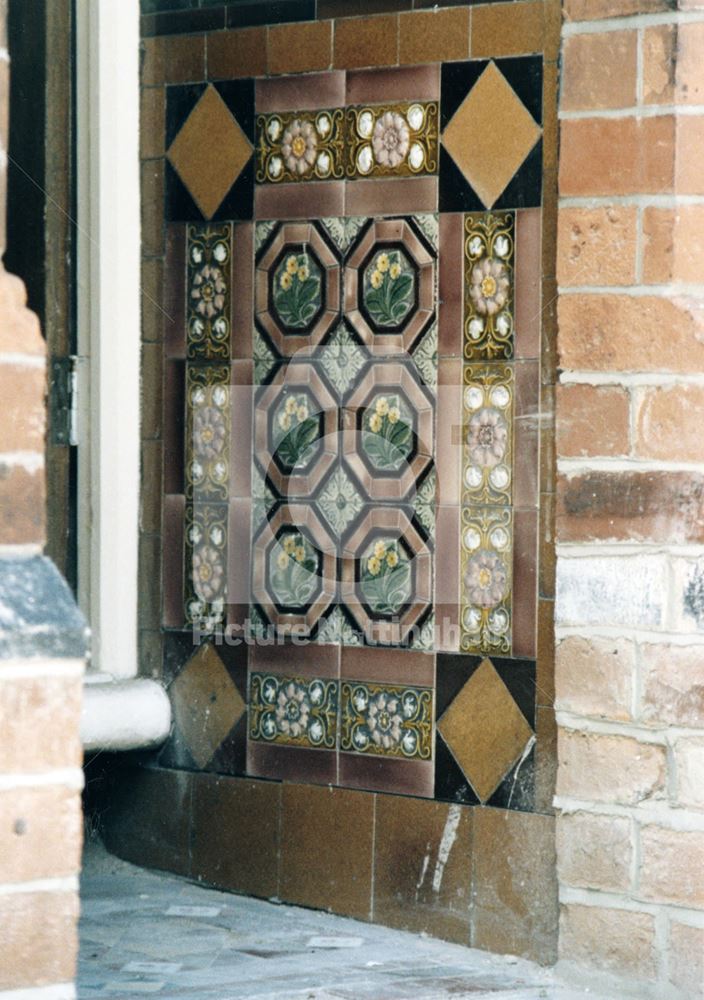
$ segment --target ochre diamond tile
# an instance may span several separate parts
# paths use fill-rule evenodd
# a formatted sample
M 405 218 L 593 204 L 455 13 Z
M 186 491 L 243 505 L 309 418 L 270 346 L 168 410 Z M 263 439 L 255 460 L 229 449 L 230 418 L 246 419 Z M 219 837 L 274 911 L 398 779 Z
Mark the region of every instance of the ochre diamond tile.
M 223 663 L 212 645 L 202 645 L 188 662 L 169 689 L 177 729 L 199 768 L 205 767 L 228 734 L 245 712 L 246 705 Z
M 166 155 L 203 214 L 208 220 L 212 217 L 254 153 L 252 145 L 214 87 L 210 85 L 206 89 L 171 145 Z
M 534 733 L 510 693 L 489 659 L 484 659 L 439 720 L 437 728 L 481 801 L 485 803 L 524 751 Z
M 487 207 L 492 207 L 539 139 L 541 129 L 495 64 L 491 61 L 443 131 L 443 143 L 445 148 L 467 180 Z

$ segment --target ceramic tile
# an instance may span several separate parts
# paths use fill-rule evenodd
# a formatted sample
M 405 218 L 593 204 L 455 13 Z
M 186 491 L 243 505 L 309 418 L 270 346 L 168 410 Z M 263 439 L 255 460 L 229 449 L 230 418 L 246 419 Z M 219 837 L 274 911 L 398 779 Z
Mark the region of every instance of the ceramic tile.
M 174 723 L 199 769 L 204 769 L 231 730 L 248 710 L 243 697 L 213 645 L 203 644 L 186 664 L 168 689 L 174 715 Z
M 536 177 L 532 162 L 524 170 L 532 153 L 537 150 L 541 132 L 542 108 L 542 61 L 540 57 L 527 57 L 443 65 L 441 118 L 442 142 L 447 155 L 441 162 L 441 211 L 452 211 L 475 208 L 475 198 L 484 207 L 517 207 L 540 204 L 540 170 Z M 476 135 L 483 136 L 480 144 L 475 141 Z
M 285 783 L 282 792 L 281 832 L 281 867 L 280 898 L 285 902 L 337 912 L 368 920 L 371 912 L 371 898 L 373 823 L 373 798 L 356 792 L 339 789 L 310 788 Z M 311 865 L 310 846 L 316 843 L 315 864 Z
M 268 71 L 271 75 L 285 73 L 301 73 L 329 68 L 331 62 L 332 48 L 332 24 L 319 16 L 317 21 L 270 27 L 268 33 Z
M 235 625 L 242 626 L 247 616 L 251 597 L 250 585 L 252 561 L 251 544 L 251 510 L 252 504 L 250 499 L 231 499 L 229 503 L 228 516 L 228 544 L 227 620 L 229 628 Z
M 462 486 L 462 504 L 467 505 L 497 504 L 511 505 L 514 489 L 513 479 L 515 382 L 513 367 L 501 364 L 466 364 L 463 371 Z M 519 438 L 516 433 L 516 449 L 518 453 Z
M 364 754 L 339 753 L 338 781 L 340 785 L 350 788 L 362 789 L 371 792 L 382 792 L 398 795 L 406 795 L 432 799 L 434 792 L 434 765 L 433 761 L 409 760 Z
M 516 213 L 515 240 L 515 352 L 518 359 L 538 358 L 540 353 L 541 305 L 541 233 L 542 213 L 538 208 L 522 210 Z
M 469 943 L 472 830 L 472 811 L 440 803 L 382 795 L 377 798 L 375 822 L 374 897 L 374 920 L 383 924 L 464 944 Z M 446 858 L 442 846 L 448 840 L 447 830 L 453 830 L 452 843 Z
M 438 182 L 436 177 L 428 176 L 404 179 L 390 179 L 360 180 L 347 186 L 345 205 L 345 211 L 350 215 L 364 215 L 368 216 L 385 213 L 436 212 L 438 207 Z
M 225 504 L 196 503 L 186 505 L 185 521 L 184 570 L 185 613 L 188 624 L 196 625 L 206 634 L 222 623 L 227 595 L 227 546 L 228 508 Z
M 336 785 L 338 780 L 337 755 L 335 751 L 314 750 L 289 746 L 281 746 L 247 740 L 247 775 L 280 781 L 326 785 Z
M 164 271 L 164 292 L 163 307 L 158 303 L 160 309 L 163 328 L 165 358 L 184 358 L 186 354 L 186 225 L 176 223 L 167 226 L 166 237 L 166 255 Z
M 534 510 L 515 510 L 514 515 L 513 592 L 513 638 L 512 647 L 516 656 L 536 657 L 537 621 L 537 543 L 538 513 Z
M 463 323 L 464 279 L 463 257 L 464 235 L 464 220 L 461 213 L 441 213 L 439 217 L 440 223 L 439 277 L 438 290 L 439 345 L 438 353 L 441 357 L 462 355 L 463 347 L 462 335 Z
M 352 69 L 366 67 L 395 65 L 397 60 L 398 15 L 380 15 L 373 17 L 367 17 L 341 20 L 336 24 L 333 59 L 335 67 L 339 69 Z
M 187 319 L 187 355 L 188 359 L 211 360 L 229 359 L 231 335 L 232 245 L 232 227 L 227 224 L 213 226 L 188 225 L 187 230 L 187 264 L 186 287 Z
M 257 164 L 256 177 L 257 183 L 277 183 L 317 180 L 339 179 L 344 176 L 345 136 L 345 112 L 341 107 L 310 112 L 296 111 L 257 115 Z
M 339 688 L 336 680 L 302 678 L 252 672 L 249 677 L 249 740 L 279 745 L 302 747 L 309 749 L 335 749 L 337 744 L 337 723 Z
M 470 22 L 470 11 L 467 7 L 455 10 L 435 10 L 425 13 L 402 14 L 400 18 L 399 37 L 399 63 L 425 63 L 466 58 L 469 54 Z
M 345 72 L 324 73 L 268 79 L 257 79 L 255 86 L 255 99 L 257 112 L 261 114 L 293 110 L 304 111 L 343 107 L 345 102 Z
M 186 495 L 199 501 L 224 501 L 228 499 L 230 468 L 230 364 L 208 365 L 189 363 L 186 368 Z
M 406 67 L 351 71 L 347 73 L 346 90 L 346 105 L 377 104 L 380 94 L 387 101 L 438 101 L 440 97 L 440 70 L 438 65 Z
M 511 648 L 513 573 L 513 513 L 508 507 L 466 507 L 461 510 L 461 621 L 462 629 L 460 648 L 467 652 L 481 651 L 508 654 Z
M 364 105 L 346 108 L 347 126 L 345 152 L 347 176 L 361 178 L 373 177 L 412 176 L 436 173 L 438 164 L 437 154 L 438 140 L 438 102 L 417 102 L 376 106 Z
M 536 507 L 538 503 L 540 416 L 540 402 L 539 365 L 537 361 L 518 362 L 514 367 L 515 379 L 515 439 L 514 502 L 517 507 Z
M 515 212 L 466 215 L 464 225 L 464 268 L 466 293 L 464 304 L 464 357 L 468 360 L 480 359 L 498 360 L 512 357 L 514 352 L 514 274 Z
M 253 380 L 253 363 L 250 356 L 250 360 L 237 360 L 232 362 L 230 370 L 231 374 L 230 393 L 231 441 L 250 441 L 252 437 L 252 418 L 254 387 Z M 237 461 L 232 464 L 230 483 L 230 496 L 245 499 L 251 498 L 251 466 L 249 461 Z
M 164 365 L 164 410 L 163 414 L 164 474 L 164 494 L 179 494 L 185 491 L 184 461 L 185 453 L 185 361 L 167 360 Z
M 437 730 L 480 800 L 485 803 L 532 742 L 533 731 L 491 661 L 485 658 L 473 671 L 464 685 L 438 720 Z
M 210 80 L 246 78 L 260 76 L 266 72 L 267 50 L 266 42 L 267 34 L 265 27 L 253 27 L 230 31 L 221 31 L 207 35 L 207 64 L 208 76 Z
M 438 378 L 436 463 L 438 479 L 438 503 L 442 505 L 455 505 L 459 503 L 461 492 L 460 486 L 462 470 L 463 434 L 463 406 L 462 363 L 459 358 L 440 358 L 438 365 Z
M 163 500 L 162 566 L 163 592 L 162 623 L 167 628 L 175 628 L 182 627 L 185 621 L 183 604 L 184 582 L 184 532 L 185 498 L 181 496 L 167 496 Z
M 341 684 L 340 723 L 340 751 L 412 759 L 429 760 L 432 756 L 433 732 L 433 693 L 431 689 L 405 686 L 401 687 L 350 680 Z
M 257 185 L 254 197 L 254 214 L 257 219 L 279 218 L 308 220 L 326 216 L 339 216 L 345 211 L 345 185 L 343 181 L 310 182 L 304 185 L 298 183 Z
M 207 86 L 166 151 L 168 160 L 205 219 L 211 219 L 220 207 L 251 159 L 254 153 L 250 128 L 245 131 L 223 96 L 235 96 L 244 102 L 251 102 L 252 84 L 227 83 Z M 251 114 L 251 107 L 238 114 L 246 120 Z
M 271 782 L 254 782 L 239 778 L 202 774 L 193 777 L 193 823 L 191 853 L 193 878 L 227 890 L 268 899 L 278 895 L 278 867 L 279 821 L 281 785 Z M 219 822 L 213 823 L 213 817 L 217 817 Z
M 460 586 L 460 555 L 461 551 L 460 532 L 460 508 L 456 505 L 441 505 L 436 512 L 436 565 L 443 570 L 436 574 L 435 589 L 435 610 L 437 634 L 437 649 L 445 651 L 458 651 L 460 647 L 460 617 L 461 609 Z

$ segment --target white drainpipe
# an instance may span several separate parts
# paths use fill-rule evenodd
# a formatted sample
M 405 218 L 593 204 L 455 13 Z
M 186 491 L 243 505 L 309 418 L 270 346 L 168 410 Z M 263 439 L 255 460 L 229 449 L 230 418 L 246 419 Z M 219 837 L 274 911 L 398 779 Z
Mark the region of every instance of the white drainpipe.
M 128 749 L 158 745 L 168 735 L 171 721 L 169 700 L 159 683 L 138 677 L 137 626 L 140 453 L 140 268 L 141 246 L 139 144 L 139 0 L 80 0 L 76 3 L 78 251 L 78 349 L 79 603 L 90 623 L 92 636 L 91 663 L 85 678 L 82 736 L 86 749 Z

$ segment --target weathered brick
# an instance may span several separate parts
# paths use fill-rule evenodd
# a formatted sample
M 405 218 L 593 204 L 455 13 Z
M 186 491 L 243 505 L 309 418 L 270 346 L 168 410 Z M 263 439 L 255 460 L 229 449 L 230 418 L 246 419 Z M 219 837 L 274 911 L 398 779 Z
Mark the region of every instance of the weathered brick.
M 643 391 L 637 415 L 636 434 L 634 449 L 638 457 L 676 461 L 699 462 L 702 457 L 701 431 L 697 420 L 692 419 L 693 414 L 704 412 L 704 387 L 697 385 L 678 384 L 671 386 L 656 386 Z
M 611 473 L 598 471 L 560 475 L 557 481 L 556 532 L 561 541 L 660 541 L 679 544 L 704 542 L 704 474 L 689 472 L 628 472 Z
M 641 649 L 643 695 L 640 719 L 647 724 L 701 728 L 704 720 L 704 648 L 700 646 L 685 646 L 646 644 Z
M 566 369 L 592 371 L 621 371 L 690 372 L 704 369 L 704 302 L 684 297 L 637 296 L 575 293 L 561 296 L 558 305 L 560 367 Z M 667 349 L 663 351 L 663 338 L 667 335 Z
M 678 805 L 700 809 L 704 809 L 704 737 L 680 738 L 675 743 L 674 752 L 676 772 L 676 801 Z M 701 723 L 704 727 L 704 718 Z
M 688 282 L 697 283 L 701 280 L 701 263 L 704 258 L 704 205 L 681 206 L 676 209 L 650 207 L 645 209 L 643 216 L 643 279 L 648 283 Z
M 46 351 L 46 344 L 42 337 L 37 316 L 26 308 L 26 288 L 19 278 L 4 271 L 0 265 L 0 315 L 2 319 L 0 326 L 0 353 L 19 353 L 42 357 Z
M 668 10 L 673 6 L 673 0 L 565 0 L 563 7 L 565 18 L 571 21 L 596 20 L 604 18 L 625 16 L 643 13 L 652 13 Z
M 558 732 L 558 768 L 557 795 L 581 800 L 634 805 L 644 800 L 663 797 L 666 774 L 666 754 L 663 746 L 642 743 L 634 738 L 590 733 L 562 728 Z
M 2 399 L 3 418 L 0 422 L 0 452 L 23 451 L 44 453 L 45 414 L 44 400 L 46 389 L 46 380 L 44 367 L 28 367 L 12 364 L 0 364 L 0 399 Z
M 637 209 L 629 206 L 612 205 L 598 208 L 561 207 L 558 217 L 557 279 L 561 287 L 625 285 L 634 283 L 636 277 L 637 219 Z
M 77 949 L 77 937 L 78 899 L 75 893 L 59 893 L 41 892 L 0 895 L 0 925 L 3 929 L 0 939 L 0 989 L 15 989 L 69 982 L 74 979 Z
M 630 395 L 628 390 L 619 386 L 595 386 L 582 384 L 556 386 L 557 419 L 556 424 L 556 444 L 559 457 L 585 457 L 606 456 L 610 457 L 626 455 L 629 450 Z
M 627 890 L 630 886 L 633 851 L 631 822 L 628 818 L 596 815 L 583 812 L 558 815 L 556 831 L 557 837 L 558 875 L 561 882 L 572 886 L 613 891 Z
M 82 833 L 82 818 L 80 794 L 78 790 L 58 786 L 54 787 L 19 788 L 0 793 L 0 836 L 3 846 L 0 856 L 0 882 L 7 883 L 75 875 L 79 873 Z
M 660 194 L 672 190 L 674 181 L 674 155 L 675 121 L 673 116 L 665 115 L 643 119 L 627 118 L 610 119 L 606 118 L 565 120 L 561 126 L 559 184 L 561 196 L 618 195 L 656 193 Z
M 676 156 L 675 189 L 678 194 L 704 194 L 704 159 L 701 155 L 701 150 L 704 146 L 704 116 L 686 115 L 681 115 L 677 117 L 676 134 Z
M 673 103 L 675 91 L 677 26 L 671 24 L 654 26 L 645 30 L 643 34 L 643 66 L 642 70 L 643 84 L 643 104 Z
M 575 35 L 564 39 L 562 51 L 562 79 L 560 95 L 560 106 L 562 111 L 589 110 L 632 107 L 636 102 L 637 50 L 637 32 L 633 30 Z
M 634 980 L 651 980 L 655 977 L 657 968 L 657 947 L 655 937 L 655 919 L 651 914 L 593 906 L 563 905 L 561 914 L 559 947 L 561 959 L 575 963 L 584 968 L 591 968 L 629 976 Z
M 636 667 L 634 643 L 624 639 L 607 639 L 570 636 L 559 643 L 556 649 L 555 664 L 556 708 L 581 715 L 620 721 L 631 719 L 631 704 Z
M 557 575 L 556 621 L 563 624 L 646 626 L 653 629 L 664 621 L 667 595 L 666 574 L 667 565 L 664 557 L 657 555 L 619 556 L 583 556 L 571 558 L 564 556 L 559 561 Z
M 660 826 L 644 826 L 641 833 L 640 895 L 645 899 L 660 902 L 668 902 L 697 908 L 704 906 L 704 883 L 700 876 L 704 868 L 704 831 L 679 831 Z
M 57 768 L 80 767 L 82 759 L 82 750 L 79 737 L 79 726 L 82 690 L 81 678 L 53 677 L 42 677 L 17 680 L 4 679 L 0 670 L 0 717 L 3 721 L 3 731 L 0 743 L 0 773 L 30 773 Z
M 31 471 L 19 464 L 10 465 L 0 462 L 0 544 L 25 545 L 43 545 L 45 538 L 45 471 L 43 465 Z
M 704 996 L 704 928 L 691 926 L 673 921 L 670 927 L 670 936 L 669 978 L 671 983 L 681 991 L 690 1000 L 701 1000 Z

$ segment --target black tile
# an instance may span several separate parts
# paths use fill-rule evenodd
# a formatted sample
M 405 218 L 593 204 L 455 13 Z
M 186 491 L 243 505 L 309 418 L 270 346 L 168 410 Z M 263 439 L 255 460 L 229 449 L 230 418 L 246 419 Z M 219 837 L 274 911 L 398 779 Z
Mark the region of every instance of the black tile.
M 543 141 L 540 139 L 494 205 L 494 209 L 539 207 L 542 202 L 542 161 Z
M 473 60 L 463 62 L 442 64 L 441 71 L 441 95 L 440 118 L 440 131 L 444 129 L 488 65 L 489 60 Z
M 491 807 L 514 810 L 524 812 L 533 812 L 535 807 L 535 752 L 533 748 L 524 760 L 517 762 L 485 804 Z
M 496 65 L 516 93 L 535 119 L 538 124 L 542 124 L 542 55 L 496 59 Z
M 479 800 L 440 734 L 436 732 L 435 761 L 435 799 L 472 805 L 480 805 Z
M 536 666 L 535 661 L 496 657 L 491 657 L 492 664 L 510 692 L 516 703 L 531 727 L 535 729 L 536 695 Z
M 201 221 L 205 218 L 176 172 L 167 160 L 165 166 L 165 216 L 167 221 Z
M 438 653 L 436 663 L 436 719 L 439 720 L 443 714 L 479 666 L 485 657 L 481 655 L 472 655 L 461 653 Z
M 225 7 L 215 7 L 205 10 L 186 10 L 142 15 L 140 28 L 142 37 L 151 37 L 160 35 L 185 34 L 221 29 L 225 26 Z
M 206 83 L 171 86 L 167 87 L 165 121 L 165 146 L 167 150 L 174 140 L 206 88 Z
M 486 210 L 485 205 L 473 189 L 446 150 L 441 145 L 439 163 L 439 212 L 482 212 Z
M 254 82 L 251 78 L 232 81 L 221 81 L 213 84 L 223 100 L 252 144 L 255 143 Z
M 284 22 L 314 20 L 316 16 L 315 0 L 259 0 L 247 2 L 246 1 L 227 5 L 226 11 L 227 27 L 239 27 L 280 23 Z
M 192 10 L 198 8 L 200 4 L 200 0 L 140 0 L 140 8 L 142 14 L 149 14 L 174 11 Z

